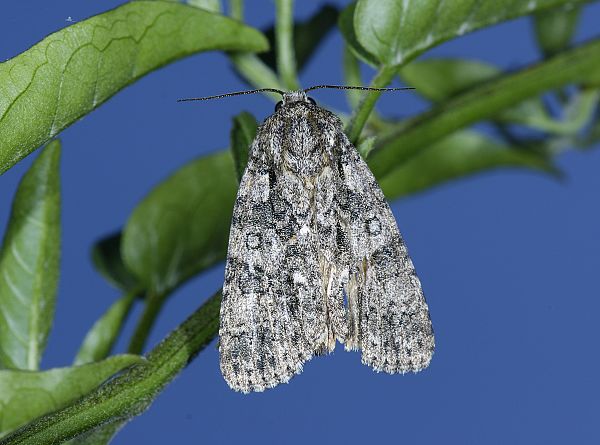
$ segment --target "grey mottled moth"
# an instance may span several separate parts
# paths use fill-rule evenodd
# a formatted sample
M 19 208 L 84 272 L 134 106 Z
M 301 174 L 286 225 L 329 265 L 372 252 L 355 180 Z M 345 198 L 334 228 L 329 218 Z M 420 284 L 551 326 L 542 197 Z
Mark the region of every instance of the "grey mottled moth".
M 232 389 L 246 393 L 273 387 L 301 372 L 304 363 L 314 356 L 331 352 L 339 340 L 347 350 L 362 350 L 362 363 L 388 373 L 418 372 L 428 366 L 434 350 L 434 336 L 427 306 L 420 283 L 387 201 L 371 172 L 343 131 L 340 118 L 317 105 L 305 92 L 320 87 L 287 93 L 276 90 L 284 98 L 259 128 L 250 149 L 248 163 L 240 183 L 231 224 L 220 318 L 220 365 L 223 376 Z M 254 91 L 182 100 L 200 100 L 249 93 Z

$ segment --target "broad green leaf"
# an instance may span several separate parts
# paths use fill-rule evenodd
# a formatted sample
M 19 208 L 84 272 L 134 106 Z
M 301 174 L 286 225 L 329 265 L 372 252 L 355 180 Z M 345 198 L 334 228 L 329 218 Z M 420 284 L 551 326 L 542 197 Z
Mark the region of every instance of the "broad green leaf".
M 419 94 L 435 102 L 440 102 L 464 92 L 487 81 L 499 78 L 502 74 L 501 70 L 486 63 L 461 59 L 429 59 L 421 61 L 414 61 L 401 68 L 400 73 L 401 78 L 415 88 Z M 491 116 L 494 120 L 505 123 L 513 123 L 526 125 L 539 130 L 556 133 L 566 134 L 579 130 L 569 122 L 556 120 L 550 116 L 540 97 L 534 97 L 507 109 L 499 111 L 497 115 Z
M 92 261 L 97 271 L 108 281 L 115 286 L 123 291 L 128 292 L 141 287 L 137 279 L 127 268 L 123 262 L 121 251 L 121 242 L 122 236 L 121 232 L 117 232 L 102 239 L 95 243 L 92 250 Z
M 134 210 L 124 230 L 122 248 L 125 264 L 140 280 L 146 288 L 157 294 L 163 294 L 194 274 L 224 259 L 226 253 L 230 222 L 237 186 L 234 164 L 230 150 L 201 158 L 185 166 L 155 188 Z
M 576 30 L 581 10 L 580 6 L 569 5 L 566 5 L 538 13 L 533 16 L 533 22 L 537 43 L 545 57 L 550 57 L 569 47 Z
M 243 111 L 234 118 L 233 125 L 231 132 L 231 148 L 235 166 L 238 182 L 239 182 L 246 168 L 248 160 L 249 149 L 256 135 L 258 123 L 252 114 Z
M 54 369 L 46 371 L 0 370 L 0 437 L 32 420 L 44 415 L 65 407 L 96 388 L 116 373 L 128 367 L 145 362 L 141 357 L 130 355 L 119 355 L 107 359 L 103 361 L 81 366 Z
M 136 296 L 135 291 L 125 295 L 118 300 L 98 319 L 90 330 L 86 335 L 82 344 L 75 358 L 74 365 L 80 365 L 99 361 L 108 357 L 117 338 L 129 313 Z
M 49 36 L 20 55 L 0 64 L 0 173 L 4 172 L 25 156 L 50 139 L 63 129 L 94 109 L 120 90 L 149 72 L 177 59 L 194 53 L 211 50 L 258 51 L 268 50 L 268 42 L 260 32 L 232 19 L 200 9 L 176 3 L 155 1 L 136 1 L 126 3 L 115 9 L 72 25 Z
M 37 370 L 44 350 L 53 319 L 59 270 L 60 238 L 60 143 L 54 140 L 41 153 L 23 177 L 16 193 L 9 222 L 0 253 L 0 368 Z
M 304 67 L 326 36 L 337 22 L 338 11 L 333 5 L 324 5 L 312 16 L 308 20 L 301 22 L 296 22 L 293 27 L 294 41 L 294 47 L 296 59 L 296 65 L 299 72 Z M 274 28 L 272 27 L 264 32 L 271 45 L 271 50 L 260 55 L 259 58 L 272 69 L 276 69 L 275 40 L 275 35 Z
M 485 83 L 453 98 L 426 112 L 409 120 L 398 130 L 387 134 L 378 141 L 370 159 L 369 164 L 377 177 L 382 177 L 398 167 L 408 159 L 437 141 L 459 129 L 478 121 L 488 119 L 503 110 L 546 91 L 572 83 L 595 81 L 600 80 L 600 40 L 596 40 L 560 54 L 539 64 Z
M 356 35 L 354 21 L 354 17 L 356 6 L 356 2 L 353 2 L 339 14 L 338 26 L 349 48 L 355 56 L 364 62 L 375 66 L 379 63 L 375 55 L 369 53 L 359 42 Z
M 374 55 L 380 65 L 395 66 L 402 65 L 426 50 L 445 41 L 476 30 L 504 21 L 567 4 L 582 3 L 582 1 L 566 0 L 497 0 L 493 1 L 465 0 L 442 1 L 438 0 L 357 0 L 354 16 L 354 26 L 357 40 L 367 52 Z
M 96 434 L 106 436 L 116 430 L 133 417 L 140 414 L 147 409 L 158 394 L 186 365 L 216 337 L 218 330 L 221 297 L 220 292 L 212 297 L 156 347 L 149 354 L 145 365 L 130 368 L 73 404 L 36 420 L 5 438 L 1 445 L 29 444 L 44 445 L 56 444 L 76 436 L 88 434 L 94 429 Z M 74 442 L 89 445 L 98 445 L 105 442 Z M 101 431 L 97 429 L 107 424 L 107 430 Z
M 379 184 L 389 200 L 424 190 L 447 181 L 495 168 L 510 167 L 525 168 L 548 172 L 556 172 L 548 158 L 525 149 L 507 147 L 479 133 L 468 130 L 461 130 L 439 141 L 410 159 L 395 170 L 379 179 Z

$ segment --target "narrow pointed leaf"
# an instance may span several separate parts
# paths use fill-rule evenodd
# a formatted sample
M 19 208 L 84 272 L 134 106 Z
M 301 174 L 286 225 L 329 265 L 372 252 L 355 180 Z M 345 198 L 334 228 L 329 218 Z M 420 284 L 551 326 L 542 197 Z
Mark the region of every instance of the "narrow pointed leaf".
M 524 168 L 547 172 L 556 172 L 549 160 L 543 156 L 528 150 L 505 146 L 479 133 L 468 130 L 463 130 L 455 133 L 441 140 L 412 158 L 390 173 L 379 179 L 380 184 L 388 199 L 394 199 L 425 190 L 453 179 L 460 178 L 492 169 L 505 167 Z
M 16 193 L 9 222 L 0 253 L 0 368 L 36 370 L 39 365 L 53 319 L 57 285 L 59 274 L 60 230 L 60 184 L 59 177 L 60 143 L 54 140 L 41 153 L 24 176 Z
M 408 121 L 398 130 L 384 136 L 377 142 L 369 163 L 376 176 L 381 177 L 398 167 L 408 159 L 435 142 L 459 129 L 481 120 L 487 119 L 504 109 L 549 90 L 561 87 L 571 83 L 583 82 L 597 85 L 600 80 L 600 40 L 596 40 L 562 53 L 539 64 L 502 77 L 469 90 Z
M 246 112 L 242 112 L 235 117 L 233 123 L 233 127 L 231 131 L 231 146 L 238 182 L 239 182 L 246 168 L 248 160 L 249 149 L 255 137 L 258 126 L 258 123 L 252 114 Z
M 112 357 L 100 362 L 76 367 L 58 368 L 42 372 L 14 370 L 0 370 L 0 437 L 34 419 L 62 408 L 72 403 L 84 395 L 90 392 L 116 373 L 135 364 L 146 363 L 143 358 L 132 355 L 121 355 Z
M 132 291 L 141 287 L 139 282 L 135 276 L 128 270 L 123 261 L 121 251 L 121 242 L 122 236 L 121 232 L 117 232 L 102 239 L 95 243 L 92 250 L 92 261 L 95 268 L 108 282 L 123 291 L 128 292 Z
M 134 291 L 122 297 L 113 304 L 96 322 L 86 335 L 82 344 L 75 358 L 74 365 L 80 365 L 99 361 L 108 357 L 122 329 L 124 323 L 129 313 L 136 296 Z
M 126 265 L 134 273 L 146 288 L 157 294 L 163 294 L 194 274 L 221 261 L 225 257 L 231 217 L 237 186 L 235 169 L 231 152 L 225 151 L 201 158 L 185 166 L 155 188 L 134 210 L 124 230 L 122 245 L 122 251 Z
M 366 51 L 375 56 L 380 65 L 399 66 L 428 49 L 445 41 L 459 36 L 497 23 L 540 11 L 548 10 L 562 5 L 584 2 L 571 0 L 497 0 L 493 1 L 465 0 L 442 1 L 438 0 L 403 0 L 358 0 L 354 16 L 354 26 L 357 40 Z
M 177 59 L 194 53 L 211 50 L 260 51 L 268 49 L 268 42 L 260 32 L 224 16 L 181 4 L 157 1 L 136 1 L 126 3 L 115 9 L 72 25 L 49 36 L 20 55 L 0 64 L 0 173 L 4 172 L 21 159 L 81 117 L 93 110 L 123 88 L 151 71 Z
M 220 292 L 211 298 L 147 355 L 147 361 L 144 365 L 130 368 L 93 392 L 71 405 L 34 421 L 25 427 L 1 440 L 0 445 L 32 444 L 41 445 L 56 444 L 79 435 L 85 434 L 104 425 L 108 425 L 105 431 L 97 431 L 97 435 L 108 434 L 148 408 L 160 391 L 201 351 L 217 336 L 221 296 Z

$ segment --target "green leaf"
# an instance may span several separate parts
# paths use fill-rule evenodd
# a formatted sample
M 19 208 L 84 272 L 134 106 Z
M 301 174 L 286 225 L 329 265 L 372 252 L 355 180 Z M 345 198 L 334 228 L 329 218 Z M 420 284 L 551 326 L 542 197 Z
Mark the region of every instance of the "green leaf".
M 600 78 L 600 40 L 596 40 L 560 54 L 539 64 L 485 83 L 453 98 L 426 112 L 407 121 L 401 128 L 382 137 L 377 143 L 370 160 L 370 165 L 376 177 L 381 177 L 398 167 L 408 159 L 435 142 L 459 129 L 478 121 L 487 119 L 495 115 L 500 111 L 549 90 L 573 83 Z
M 537 43 L 545 57 L 550 57 L 569 47 L 576 30 L 581 10 L 580 7 L 572 5 L 566 5 L 538 13 L 533 16 L 533 22 Z
M 342 35 L 344 38 L 349 48 L 356 57 L 364 62 L 374 66 L 378 66 L 378 61 L 376 57 L 365 49 L 358 40 L 356 35 L 354 23 L 354 17 L 356 6 L 356 2 L 353 2 L 340 13 L 338 21 L 338 26 Z
M 218 13 L 222 12 L 221 4 L 220 0 L 187 0 L 188 4 L 195 7 L 204 9 L 213 12 Z
M 94 325 L 86 335 L 74 361 L 74 365 L 80 365 L 99 361 L 108 357 L 117 338 L 129 313 L 136 296 L 136 292 L 131 292 L 116 301 Z
M 9 222 L 0 254 L 0 368 L 6 368 L 36 370 L 39 366 L 53 319 L 59 269 L 60 241 L 60 143 L 54 140 L 42 152 L 23 177 L 16 193 Z
M 491 80 L 501 77 L 502 73 L 500 69 L 486 63 L 461 59 L 429 59 L 421 61 L 414 61 L 403 67 L 400 71 L 400 76 L 409 84 L 414 87 L 419 94 L 435 102 L 440 102 Z M 569 122 L 558 121 L 550 116 L 540 97 L 534 97 L 499 112 L 491 117 L 499 122 L 525 125 L 543 131 L 561 134 L 568 134 L 580 129 Z
M 219 262 L 225 257 L 233 204 L 237 189 L 235 170 L 231 152 L 225 151 L 201 158 L 185 166 L 155 188 L 134 210 L 124 230 L 122 247 L 125 263 L 143 284 L 145 288 L 156 294 L 164 294 L 198 272 Z
M 244 172 L 248 161 L 248 156 L 250 147 L 256 135 L 258 123 L 252 114 L 248 112 L 243 112 L 234 117 L 233 126 L 231 132 L 231 148 L 235 166 L 238 182 L 239 183 Z
M 431 188 L 444 182 L 494 168 L 508 167 L 525 168 L 555 173 L 556 171 L 548 159 L 532 151 L 518 148 L 511 148 L 498 143 L 483 135 L 469 130 L 462 130 L 444 138 L 425 150 L 416 155 L 388 174 L 379 179 L 379 183 L 388 199 L 393 199 Z
M 306 21 L 294 23 L 293 29 L 294 41 L 294 50 L 296 58 L 296 64 L 298 71 L 302 70 L 321 43 L 337 22 L 338 11 L 333 5 L 324 5 Z M 273 69 L 276 69 L 275 40 L 275 31 L 273 26 L 264 32 L 271 45 L 271 50 L 260 55 L 259 58 L 267 65 Z
M 149 72 L 184 56 L 208 50 L 262 51 L 268 49 L 268 42 L 260 32 L 229 18 L 203 10 L 175 3 L 155 1 L 136 1 L 126 3 L 115 9 L 72 25 L 49 36 L 20 55 L 0 64 L 0 173 L 4 172 L 21 159 L 78 119 L 91 111 L 120 90 Z
M 569 3 L 583 3 L 582 1 L 564 0 L 497 0 L 493 1 L 465 0 L 442 1 L 438 0 L 403 1 L 393 0 L 358 0 L 354 16 L 354 26 L 357 40 L 367 52 L 375 56 L 379 64 L 390 66 L 400 66 L 430 48 L 452 38 L 501 22 L 536 12 L 546 10 Z
M 400 77 L 408 84 L 416 89 L 418 94 L 434 102 L 440 102 L 501 75 L 501 70 L 490 64 L 472 60 L 447 58 L 449 59 L 434 59 L 416 60 L 404 66 L 399 72 Z
M 69 406 L 38 419 L 0 441 L 0 445 L 29 444 L 44 445 L 56 444 L 76 436 L 84 434 L 107 424 L 109 431 L 104 431 L 105 434 L 115 431 L 134 416 L 141 414 L 152 402 L 157 395 L 188 363 L 216 337 L 218 330 L 221 297 L 220 292 L 212 297 L 164 340 L 148 355 L 146 365 L 133 367 L 117 376 L 95 391 Z M 87 444 L 107 442 L 81 442 Z M 103 432 L 96 430 L 98 435 Z
M 128 367 L 145 362 L 141 357 L 130 355 L 118 355 L 96 363 L 74 367 L 58 368 L 41 372 L 17 370 L 0 370 L 0 437 L 34 419 L 62 408 L 68 405 L 94 389 L 116 373 Z
M 109 282 L 116 287 L 123 291 L 128 292 L 141 287 L 136 277 L 128 270 L 123 261 L 121 251 L 121 242 L 122 236 L 121 232 L 117 232 L 102 239 L 96 242 L 92 249 L 92 262 L 97 271 Z

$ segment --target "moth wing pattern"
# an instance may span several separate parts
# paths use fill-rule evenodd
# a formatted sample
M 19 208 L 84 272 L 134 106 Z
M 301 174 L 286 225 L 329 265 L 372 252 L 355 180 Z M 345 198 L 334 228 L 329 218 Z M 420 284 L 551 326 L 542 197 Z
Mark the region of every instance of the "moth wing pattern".
M 241 182 L 234 208 L 231 226 L 221 309 L 220 338 L 220 363 L 223 376 L 232 389 L 243 392 L 260 391 L 288 381 L 294 375 L 301 372 L 303 363 L 321 350 L 327 332 L 318 257 L 316 234 L 311 230 L 306 230 L 308 223 L 314 219 L 314 209 L 309 204 L 310 190 L 303 190 L 302 181 L 284 171 L 275 171 L 270 155 L 282 141 L 272 141 L 272 129 L 259 129 L 250 151 L 249 161 Z M 299 202 L 298 196 L 307 198 L 305 203 Z
M 338 117 L 308 100 L 303 91 L 285 94 L 283 104 L 258 130 L 249 152 L 249 158 L 234 206 L 227 257 L 219 333 L 220 366 L 223 376 L 232 389 L 243 392 L 261 391 L 287 381 L 302 370 L 303 364 L 315 354 L 332 352 L 338 339 L 348 349 L 362 349 L 362 362 L 379 371 L 398 373 L 421 370 L 429 364 L 434 348 L 433 330 L 420 284 L 388 203 L 368 167 L 344 133 Z
M 340 206 L 340 219 L 345 225 L 350 247 L 350 279 L 346 289 L 348 305 L 348 333 L 345 343 L 346 349 L 362 349 L 362 363 L 372 367 L 377 371 L 392 373 L 416 372 L 428 366 L 434 350 L 434 337 L 428 309 L 421 286 L 392 212 L 386 199 L 371 171 L 346 136 L 341 134 L 339 144 L 341 148 L 340 163 L 341 187 L 338 191 Z

